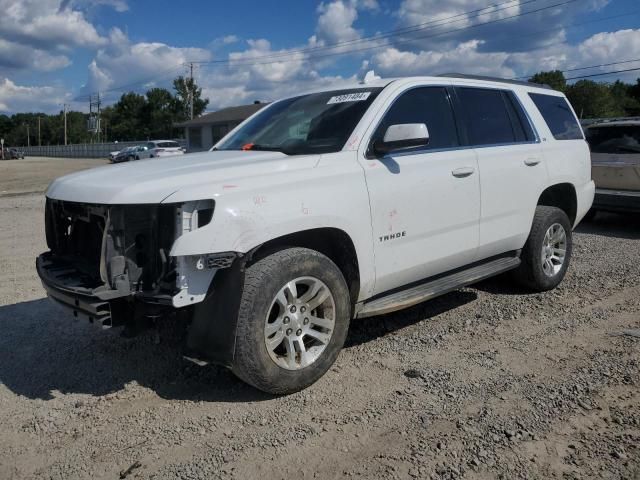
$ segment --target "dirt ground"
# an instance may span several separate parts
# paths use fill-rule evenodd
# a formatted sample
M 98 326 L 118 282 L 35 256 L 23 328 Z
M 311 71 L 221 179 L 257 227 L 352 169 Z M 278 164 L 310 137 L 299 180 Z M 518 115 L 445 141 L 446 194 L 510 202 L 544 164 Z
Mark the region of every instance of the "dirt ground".
M 28 157 L 24 159 L 0 161 L 0 197 L 17 194 L 32 193 L 43 193 L 50 182 L 58 177 L 72 172 L 107 164 L 108 160 L 104 159 L 60 158 L 38 157 Z
M 158 337 L 150 334 L 127 341 L 115 330 L 104 331 L 62 315 L 45 298 L 34 268 L 35 255 L 45 250 L 42 193 L 48 180 L 59 173 L 96 164 L 74 160 L 29 160 L 18 165 L 0 164 L 0 314 L 0 479 L 100 479 L 321 478 L 554 478 L 571 479 L 594 478 L 640 479 L 640 338 L 618 334 L 626 329 L 640 329 L 640 217 L 601 215 L 575 232 L 574 257 L 567 278 L 557 290 L 542 294 L 527 294 L 502 277 L 458 291 L 403 312 L 353 322 L 345 349 L 326 376 L 306 391 L 286 397 L 271 397 L 246 386 L 224 368 L 195 366 L 181 359 L 178 339 L 164 328 Z

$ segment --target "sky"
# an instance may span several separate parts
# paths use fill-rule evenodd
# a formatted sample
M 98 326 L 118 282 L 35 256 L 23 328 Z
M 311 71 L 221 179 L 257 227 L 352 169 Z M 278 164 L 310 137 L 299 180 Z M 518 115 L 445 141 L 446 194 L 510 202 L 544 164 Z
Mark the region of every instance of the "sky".
M 154 86 L 170 88 L 173 77 L 189 74 L 188 65 L 193 62 L 195 79 L 210 102 L 208 110 L 259 101 L 269 101 L 312 89 L 345 85 L 361 80 L 368 70 L 383 78 L 456 72 L 515 78 L 550 69 L 571 70 L 564 75 L 572 77 L 640 67 L 640 0 L 267 0 L 0 0 L 0 113 L 31 112 L 57 113 L 66 102 L 74 110 L 89 111 L 88 96 L 100 92 L 104 105 L 115 102 L 126 90 L 142 93 Z M 635 83 L 640 71 L 592 77 L 601 81 L 623 80 Z

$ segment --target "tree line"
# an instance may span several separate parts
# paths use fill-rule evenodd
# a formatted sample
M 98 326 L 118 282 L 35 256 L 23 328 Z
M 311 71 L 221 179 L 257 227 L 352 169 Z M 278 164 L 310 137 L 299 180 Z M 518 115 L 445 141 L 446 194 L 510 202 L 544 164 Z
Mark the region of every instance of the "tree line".
M 183 128 L 175 128 L 174 124 L 190 119 L 191 103 L 190 99 L 193 94 L 193 117 L 203 114 L 209 102 L 208 98 L 202 98 L 202 91 L 192 79 L 180 76 L 173 81 L 173 92 L 163 88 L 151 88 L 144 95 L 131 92 L 124 93 L 117 102 L 101 110 L 101 133 L 97 135 L 87 131 L 89 114 L 76 111 L 67 111 L 67 143 L 72 144 L 97 142 L 126 141 L 183 137 Z M 64 111 L 55 114 L 35 113 L 17 113 L 10 116 L 0 114 L 0 137 L 5 138 L 5 144 L 11 146 L 60 145 L 64 144 Z
M 640 78 L 633 84 L 626 83 L 619 80 L 613 83 L 601 83 L 586 79 L 580 80 L 572 84 L 568 84 L 563 73 L 557 70 L 540 72 L 532 76 L 529 81 L 548 85 L 554 89 L 564 92 L 580 119 L 640 116 Z

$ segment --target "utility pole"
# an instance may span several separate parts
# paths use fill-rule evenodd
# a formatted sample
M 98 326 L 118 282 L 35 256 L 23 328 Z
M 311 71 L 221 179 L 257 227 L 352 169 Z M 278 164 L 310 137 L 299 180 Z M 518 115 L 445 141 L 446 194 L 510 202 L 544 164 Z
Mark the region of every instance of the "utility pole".
M 191 62 L 190 65 L 190 84 L 189 88 L 190 108 L 190 119 L 193 119 L 194 115 L 193 113 L 194 103 L 194 89 L 193 66 L 193 62 Z
M 40 116 L 38 116 L 38 146 L 41 146 L 41 129 Z
M 27 123 L 26 122 L 27 139 L 27 147 L 30 147 L 30 141 L 29 124 Z
M 67 143 L 67 105 L 69 105 L 65 103 L 64 105 L 63 103 L 64 119 L 64 144 L 66 147 Z

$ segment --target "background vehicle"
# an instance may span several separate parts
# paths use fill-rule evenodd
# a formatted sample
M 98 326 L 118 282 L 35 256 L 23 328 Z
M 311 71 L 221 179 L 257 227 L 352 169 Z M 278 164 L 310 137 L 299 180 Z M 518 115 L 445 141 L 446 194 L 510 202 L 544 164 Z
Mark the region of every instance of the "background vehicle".
M 23 159 L 26 157 L 25 156 L 24 152 L 19 150 L 15 148 L 7 148 L 9 149 L 5 149 L 5 159 Z
M 117 163 L 135 160 L 140 160 L 141 158 L 145 158 L 144 156 L 147 150 L 147 145 L 140 145 L 138 146 L 127 147 L 119 152 L 112 161 L 112 163 Z
M 217 143 L 215 151 L 192 154 L 177 163 L 169 158 L 77 173 L 54 181 L 47 190 L 46 229 L 49 249 L 37 259 L 38 272 L 50 297 L 73 311 L 105 326 L 123 325 L 131 335 L 143 327 L 147 317 L 178 313 L 188 325 L 186 357 L 230 367 L 238 377 L 262 390 L 283 395 L 310 386 L 331 367 L 344 343 L 351 318 L 378 315 L 406 308 L 465 285 L 509 271 L 523 285 L 536 292 L 555 288 L 565 276 L 572 254 L 572 230 L 591 207 L 594 191 L 587 145 L 575 115 L 563 94 L 537 85 L 478 77 L 451 76 L 376 80 L 340 90 L 311 93 L 277 101 L 259 111 Z
M 170 140 L 155 140 L 147 143 L 145 146 L 147 150 L 140 153 L 140 158 L 153 158 L 170 156 L 181 155 L 185 153 L 185 152 L 178 142 Z
M 640 212 L 640 118 L 602 121 L 591 125 L 584 130 L 591 149 L 592 169 L 592 176 L 596 186 L 596 191 L 593 208 L 589 215 L 593 217 L 598 210 L 624 212 L 631 211 Z

